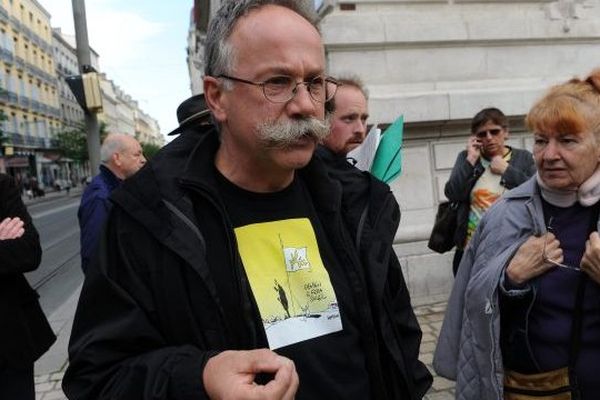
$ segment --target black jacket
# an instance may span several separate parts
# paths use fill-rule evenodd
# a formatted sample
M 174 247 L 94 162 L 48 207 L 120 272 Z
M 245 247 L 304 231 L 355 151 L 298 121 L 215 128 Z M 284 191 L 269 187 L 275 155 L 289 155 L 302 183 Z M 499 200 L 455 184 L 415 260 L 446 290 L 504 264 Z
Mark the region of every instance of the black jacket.
M 70 399 L 206 399 L 202 385 L 202 370 L 209 357 L 225 349 L 249 349 L 267 346 L 266 336 L 242 266 L 233 231 L 216 188 L 213 161 L 218 142 L 215 132 L 186 131 L 166 147 L 138 173 L 113 193 L 114 206 L 101 241 L 98 262 L 92 263 L 84 284 L 74 323 L 69 351 L 70 364 L 63 381 L 63 389 Z M 431 378 L 425 366 L 417 360 L 421 335 L 398 262 L 392 250 L 392 242 L 399 218 L 398 207 L 388 187 L 363 174 L 328 169 L 316 156 L 300 173 L 308 184 L 315 208 L 343 265 L 348 265 L 352 289 L 360 299 L 361 331 L 371 382 L 377 382 L 374 398 L 418 399 L 422 397 L 431 384 Z M 234 291 L 219 292 L 211 275 L 215 262 L 234 273 Z M 345 179 L 353 180 L 356 185 L 345 192 Z M 373 202 L 364 214 L 366 198 Z M 361 251 L 357 253 L 355 245 L 359 240 Z
M 35 270 L 40 264 L 42 251 L 40 246 L 38 234 L 22 201 L 20 191 L 13 179 L 6 175 L 0 173 L 0 220 L 17 217 L 24 221 L 25 233 L 20 238 L 9 240 L 0 240 L 0 320 L 2 324 L 0 330 L 0 368 L 4 365 L 15 368 L 29 366 L 43 354 L 56 339 L 39 304 L 38 295 L 30 286 L 25 278 L 23 273 Z
M 470 208 L 470 197 L 471 191 L 478 179 L 483 173 L 485 169 L 479 159 L 473 167 L 467 160 L 467 151 L 464 150 L 459 153 L 449 179 L 445 186 L 445 194 L 449 201 L 459 203 L 459 207 L 457 211 L 457 229 L 454 238 L 454 242 L 458 249 L 463 249 L 466 240 L 468 220 Z M 512 154 L 508 167 L 501 178 L 501 185 L 505 186 L 509 190 L 523 183 L 536 173 L 535 163 L 532 154 L 527 150 L 511 148 Z

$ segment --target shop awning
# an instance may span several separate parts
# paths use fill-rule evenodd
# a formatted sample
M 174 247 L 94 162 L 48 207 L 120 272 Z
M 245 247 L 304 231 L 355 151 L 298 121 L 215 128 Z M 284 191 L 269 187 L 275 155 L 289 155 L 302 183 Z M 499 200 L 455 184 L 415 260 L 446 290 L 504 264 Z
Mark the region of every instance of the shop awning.
M 25 167 L 29 167 L 29 161 L 27 157 L 8 157 L 10 158 L 5 158 L 5 167 L 21 168 Z

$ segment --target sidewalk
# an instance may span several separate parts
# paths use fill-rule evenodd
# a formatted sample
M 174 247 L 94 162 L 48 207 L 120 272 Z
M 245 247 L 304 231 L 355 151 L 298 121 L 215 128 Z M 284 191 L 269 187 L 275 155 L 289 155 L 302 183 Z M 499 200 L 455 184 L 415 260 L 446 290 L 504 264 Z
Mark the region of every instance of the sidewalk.
M 71 198 L 78 197 L 82 194 L 85 187 L 81 185 L 79 185 L 70 189 L 69 194 L 67 194 L 66 190 L 54 191 L 56 190 L 49 191 L 42 197 L 29 198 L 28 196 L 22 194 L 22 199 L 24 203 L 28 206 L 49 201 L 60 198 Z
M 67 301 L 52 314 L 48 318 L 49 322 L 57 337 L 56 341 L 53 345 L 35 364 L 35 380 L 36 400 L 66 400 L 66 397 L 62 391 L 61 386 L 63 375 L 67 366 L 68 356 L 68 344 L 72 326 L 74 314 L 81 289 L 80 286 Z
M 66 396 L 62 393 L 61 385 L 68 358 L 67 347 L 73 321 L 73 316 L 81 290 L 77 290 L 65 303 L 48 318 L 57 336 L 57 341 L 51 348 L 35 365 L 36 400 L 66 400 Z M 435 347 L 441 326 L 446 305 L 444 302 L 416 307 L 415 311 L 423 333 L 420 358 L 427 366 L 434 376 L 433 386 L 423 400 L 454 400 L 454 382 L 445 379 L 435 375 L 431 366 Z

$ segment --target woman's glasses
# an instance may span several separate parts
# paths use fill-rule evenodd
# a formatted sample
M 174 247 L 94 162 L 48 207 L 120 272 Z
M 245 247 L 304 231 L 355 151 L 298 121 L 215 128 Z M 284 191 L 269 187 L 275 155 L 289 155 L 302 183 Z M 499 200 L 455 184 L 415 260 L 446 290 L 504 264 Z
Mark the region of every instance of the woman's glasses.
M 496 136 L 500 134 L 502 131 L 502 129 L 496 128 L 492 129 L 479 131 L 475 133 L 475 136 L 480 139 L 487 137 L 488 133 L 492 136 Z
M 543 261 L 559 267 L 578 272 L 581 272 L 581 269 L 577 267 L 572 266 L 565 264 L 563 264 L 551 259 L 546 255 L 546 248 L 548 240 L 548 234 L 549 233 L 554 233 L 554 229 L 550 226 L 553 218 L 551 217 L 548 223 L 548 225 L 547 229 L 548 233 L 545 234 L 543 250 L 542 258 L 543 256 Z

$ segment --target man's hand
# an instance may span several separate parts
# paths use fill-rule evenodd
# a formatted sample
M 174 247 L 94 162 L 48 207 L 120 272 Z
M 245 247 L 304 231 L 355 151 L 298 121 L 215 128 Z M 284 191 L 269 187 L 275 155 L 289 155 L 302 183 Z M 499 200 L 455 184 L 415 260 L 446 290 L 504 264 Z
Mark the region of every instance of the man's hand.
M 552 233 L 548 232 L 544 236 L 538 237 L 532 236 L 525 241 L 518 249 L 507 268 L 506 273 L 510 281 L 515 284 L 520 285 L 527 282 L 531 279 L 544 273 L 550 269 L 555 267 L 555 265 L 547 261 L 548 259 L 560 263 L 563 261 L 563 253 L 560 247 L 560 243 Z M 544 253 L 544 242 L 545 244 L 545 256 Z
M 14 218 L 5 218 L 0 224 L 0 240 L 16 239 L 20 237 L 24 234 L 24 222 L 20 218 L 16 217 Z
M 292 361 L 267 349 L 245 351 L 225 351 L 209 359 L 203 371 L 203 380 L 205 389 L 210 398 L 214 400 L 235 400 L 239 399 L 258 400 L 266 399 L 271 400 L 293 400 L 298 387 L 299 379 Z M 269 373 L 274 374 L 274 378 L 265 385 L 259 385 L 254 382 L 255 376 L 260 373 Z
M 492 157 L 490 165 L 491 172 L 495 174 L 500 175 L 504 174 L 504 173 L 508 167 L 509 163 L 504 160 L 502 156 L 498 155 L 496 155 Z
M 600 235 L 596 232 L 592 232 L 586 244 L 586 248 L 580 264 L 582 270 L 590 276 L 596 283 L 600 284 Z
M 467 161 L 473 166 L 475 165 L 481 154 L 481 141 L 475 136 L 471 135 L 468 140 L 467 147 Z

